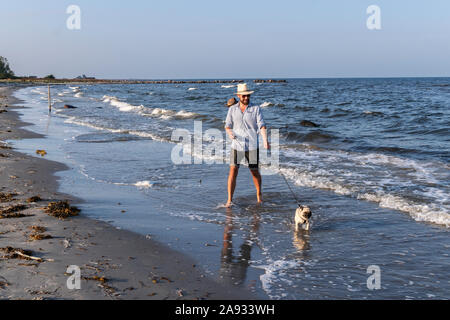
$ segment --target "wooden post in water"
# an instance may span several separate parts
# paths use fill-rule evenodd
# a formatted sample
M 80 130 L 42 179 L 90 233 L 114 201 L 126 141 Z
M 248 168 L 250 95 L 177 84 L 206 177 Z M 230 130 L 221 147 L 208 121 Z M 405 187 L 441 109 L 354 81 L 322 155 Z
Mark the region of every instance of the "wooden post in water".
M 48 99 L 49 109 L 49 113 L 51 113 L 51 100 L 50 89 L 50 85 L 48 85 Z

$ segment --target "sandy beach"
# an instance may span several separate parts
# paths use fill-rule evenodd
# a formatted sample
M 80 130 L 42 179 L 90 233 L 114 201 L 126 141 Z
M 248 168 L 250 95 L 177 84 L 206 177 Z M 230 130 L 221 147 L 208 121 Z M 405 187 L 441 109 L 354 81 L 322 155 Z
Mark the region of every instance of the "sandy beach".
M 0 299 L 136 299 L 174 300 L 179 299 L 195 300 L 200 299 L 252 299 L 251 294 L 219 284 L 207 277 L 191 258 L 143 236 L 127 231 L 117 229 L 106 223 L 84 217 L 83 212 L 78 216 L 61 220 L 46 214 L 43 209 L 52 201 L 67 200 L 73 205 L 83 202 L 69 195 L 58 192 L 58 181 L 55 172 L 67 169 L 65 165 L 42 158 L 28 156 L 17 152 L 3 141 L 9 140 L 40 137 L 22 128 L 27 124 L 20 121 L 15 110 L 23 108 L 11 94 L 18 86 L 0 87 L 0 208 L 3 217 L 0 222 Z M 68 289 L 66 284 L 70 274 L 65 273 L 70 265 L 79 266 L 81 271 L 81 290 Z M 21 217 L 8 217 L 7 210 L 19 213 Z M 26 202 L 33 196 L 38 196 L 43 200 L 35 202 Z M 24 252 L 32 259 L 16 254 L 10 254 L 15 251 Z M 34 240 L 40 236 L 48 239 Z

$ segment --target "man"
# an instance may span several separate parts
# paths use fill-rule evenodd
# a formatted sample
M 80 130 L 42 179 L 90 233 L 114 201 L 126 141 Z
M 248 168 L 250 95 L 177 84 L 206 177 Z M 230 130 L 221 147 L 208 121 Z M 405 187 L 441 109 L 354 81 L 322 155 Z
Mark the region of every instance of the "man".
M 250 170 L 256 190 L 258 203 L 262 203 L 262 192 L 261 187 L 262 181 L 259 169 L 259 145 L 258 132 L 262 135 L 265 149 L 271 149 L 267 137 L 267 129 L 263 117 L 262 112 L 259 106 L 250 106 L 250 95 L 255 91 L 249 91 L 246 83 L 238 85 L 237 95 L 239 99 L 239 103 L 234 105 L 229 108 L 226 120 L 225 128 L 227 133 L 232 140 L 230 156 L 230 168 L 228 180 L 228 199 L 225 207 L 231 207 L 239 168 L 239 163 L 245 158 Z

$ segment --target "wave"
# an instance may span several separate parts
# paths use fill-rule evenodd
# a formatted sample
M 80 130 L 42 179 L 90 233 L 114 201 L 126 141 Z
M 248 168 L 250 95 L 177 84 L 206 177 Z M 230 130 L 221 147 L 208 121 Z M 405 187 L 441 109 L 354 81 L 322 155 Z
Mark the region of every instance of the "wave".
M 153 133 L 145 131 L 132 130 L 111 128 L 95 124 L 89 123 L 91 122 L 84 121 L 75 117 L 71 117 L 58 113 L 58 115 L 68 118 L 64 122 L 66 123 L 78 125 L 98 130 L 108 131 L 113 133 L 117 133 L 128 134 L 138 136 L 144 138 L 149 138 L 155 141 L 166 142 L 171 142 L 169 138 L 163 137 Z
M 305 151 L 284 149 L 283 151 L 287 156 L 296 158 L 296 163 L 291 163 L 288 167 L 280 168 L 276 171 L 282 173 L 295 184 L 300 186 L 333 191 L 335 193 L 377 203 L 381 207 L 396 210 L 407 213 L 416 221 L 433 223 L 450 227 L 449 194 L 439 188 L 430 186 L 440 186 L 445 179 L 442 175 L 442 171 L 448 170 L 447 164 L 432 162 L 422 162 L 380 154 L 355 154 L 341 151 L 303 150 Z M 373 170 L 385 173 L 373 177 Z M 335 167 L 336 162 L 343 164 Z M 300 160 L 302 169 L 298 168 Z
M 152 187 L 155 183 L 145 180 L 147 181 L 139 181 L 135 183 L 130 183 L 118 182 L 108 181 L 96 178 L 89 175 L 86 171 L 86 169 L 84 165 L 80 165 L 80 173 L 87 178 L 94 181 L 104 183 L 115 185 L 124 186 L 134 186 L 138 188 L 139 189 L 147 189 Z
M 152 187 L 152 185 L 154 184 L 149 181 L 139 181 L 133 184 L 133 185 L 139 188 L 143 188 L 147 189 L 151 187 Z
M 122 133 L 116 133 L 110 132 L 106 133 L 100 132 L 91 133 L 83 134 L 76 136 L 75 139 L 77 142 L 86 143 L 100 143 L 119 142 L 137 140 L 141 137 L 127 133 L 120 132 Z
M 257 265 L 253 264 L 252 267 L 264 270 L 264 274 L 260 275 L 260 279 L 262 288 L 266 293 L 270 299 L 284 299 L 288 296 L 285 292 L 284 288 L 289 287 L 292 283 L 292 278 L 288 274 L 288 270 L 298 270 L 307 265 L 312 263 L 298 260 L 290 260 L 282 259 L 276 260 L 268 259 L 267 263 Z
M 142 105 L 136 106 L 120 100 L 117 97 L 104 95 L 106 96 L 103 96 L 103 102 L 108 103 L 113 106 L 117 107 L 120 111 L 125 112 L 138 111 L 136 112 L 142 111 L 146 108 Z
M 102 101 L 116 107 L 123 112 L 134 112 L 138 113 L 143 116 L 156 117 L 165 120 L 176 118 L 181 119 L 189 119 L 203 118 L 207 116 L 196 113 L 183 110 L 178 111 L 174 110 L 159 108 L 154 108 L 146 107 L 142 105 L 136 106 L 120 100 L 117 97 L 105 95 Z
M 221 88 L 231 88 L 235 87 L 235 85 L 222 85 Z
M 384 113 L 382 112 L 374 111 L 366 110 L 362 113 L 366 115 L 380 116 L 384 116 Z
M 270 102 L 264 102 L 259 106 L 262 108 L 273 106 L 274 106 L 274 104 Z

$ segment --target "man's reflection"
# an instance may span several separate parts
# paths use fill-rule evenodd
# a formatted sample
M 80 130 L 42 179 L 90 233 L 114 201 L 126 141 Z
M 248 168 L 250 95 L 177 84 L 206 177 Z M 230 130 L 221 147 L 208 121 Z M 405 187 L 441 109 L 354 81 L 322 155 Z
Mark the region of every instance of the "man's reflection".
M 234 226 L 233 225 L 233 213 L 231 208 L 227 209 L 223 238 L 223 245 L 221 253 L 221 267 L 219 272 L 220 274 L 221 281 L 238 285 L 242 284 L 245 280 L 248 267 L 251 256 L 251 251 L 253 243 L 256 239 L 259 228 L 259 222 L 260 218 L 258 213 L 254 213 L 252 219 L 250 232 L 243 237 L 243 244 L 240 246 L 238 254 L 233 254 L 233 246 L 232 235 Z

